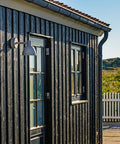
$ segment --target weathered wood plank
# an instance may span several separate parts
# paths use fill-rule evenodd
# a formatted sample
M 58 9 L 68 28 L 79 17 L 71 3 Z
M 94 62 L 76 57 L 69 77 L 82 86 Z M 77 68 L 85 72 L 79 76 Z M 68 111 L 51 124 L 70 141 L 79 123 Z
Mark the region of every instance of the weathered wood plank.
M 41 34 L 44 34 L 45 36 L 45 20 L 43 19 L 41 19 Z
M 6 23 L 5 18 L 5 8 L 4 8 L 0 6 L 0 103 L 1 107 L 0 116 L 0 143 L 2 144 L 7 143 L 7 133 L 6 120 L 7 122 L 6 113 L 7 112 L 6 105 L 6 100 L 7 102 L 6 93 L 6 85 L 5 87 L 6 83 L 5 85 L 6 79 L 6 60 L 5 55 L 6 51 L 5 38 L 6 37 L 5 30 Z
M 78 105 L 77 108 L 78 109 L 77 116 L 78 116 L 77 121 L 78 126 L 77 133 L 77 143 L 80 144 L 80 105 Z
M 87 138 L 86 128 L 86 124 L 87 116 L 86 115 L 87 111 L 86 107 L 87 103 L 84 103 L 84 143 L 86 144 L 86 139 L 87 141 L 86 136 Z
M 78 38 L 78 42 L 81 44 L 82 43 L 81 40 L 82 42 L 81 31 L 79 31 L 78 36 L 79 34 Z
M 35 21 L 35 17 L 33 16 L 30 17 L 30 21 L 31 27 L 30 28 L 31 30 L 30 31 L 31 33 L 35 33 L 36 28 Z
M 14 74 L 14 137 L 15 141 L 14 139 L 15 144 L 19 144 L 19 106 L 18 91 L 18 49 L 14 49 L 13 52 L 14 58 L 13 56 L 13 60 L 14 70 L 13 68 Z M 13 36 L 17 38 L 18 38 L 18 12 L 14 10 L 13 13 Z
M 74 134 L 75 136 L 74 127 L 74 117 L 75 119 L 74 112 L 74 106 L 72 106 L 72 144 L 74 144 L 74 139 L 75 141 Z
M 76 110 L 76 105 L 72 106 L 74 107 L 74 144 L 76 144 L 77 138 L 76 140 L 77 135 L 76 131 L 77 133 L 76 129 L 77 130 L 76 128 L 78 127 L 76 127 L 77 121 L 76 113 L 77 109 Z
M 89 143 L 87 142 L 88 140 L 88 108 L 87 107 L 88 103 L 86 103 L 85 106 L 85 144 Z M 88 83 L 87 78 L 87 76 L 86 77 L 85 84 L 86 84 L 85 88 L 86 86 L 86 99 L 88 99 L 87 92 L 87 88 L 88 90 L 87 85 L 87 81 Z M 87 33 L 85 33 L 85 45 L 87 45 L 88 41 L 87 37 L 88 39 L 87 34 Z M 85 49 L 85 57 L 87 58 L 87 47 L 85 47 L 86 51 Z M 87 67 L 87 66 L 86 64 L 85 70 L 87 71 Z M 85 65 L 86 63 L 86 61 L 88 60 L 85 60 Z M 87 73 L 86 71 L 86 76 L 87 74 Z
M 93 110 L 93 107 L 92 109 L 93 104 L 92 97 L 92 71 L 89 72 L 90 82 L 90 87 L 89 85 L 90 89 L 90 93 L 89 91 L 90 97 L 90 143 L 93 143 L 93 112 L 92 114 Z M 89 35 L 89 69 L 92 69 L 92 64 L 91 60 L 92 56 L 92 51 L 91 48 L 92 50 L 91 46 L 92 48 L 91 44 L 92 42 L 91 38 L 92 40 L 91 35 Z
M 82 143 L 84 144 L 85 142 L 85 115 L 84 106 L 84 102 L 82 105 L 82 111 L 81 109 L 82 113 L 82 122 L 81 120 L 82 124 Z M 81 43 L 84 44 L 84 32 L 81 32 Z
M 73 133 L 73 137 L 74 141 L 73 144 L 76 144 L 76 105 L 71 106 L 73 107 L 74 114 L 73 119 L 73 129 L 74 129 Z M 76 31 L 77 30 L 73 29 L 73 31 L 72 35 L 73 33 L 72 37 L 72 41 L 75 42 L 76 42 Z M 76 78 L 75 79 L 76 81 Z
M 55 36 L 55 58 L 54 56 L 55 64 L 55 126 L 56 124 L 55 131 L 56 135 L 55 140 L 56 138 L 56 144 L 58 143 L 58 92 L 59 94 L 58 85 L 58 28 L 56 23 L 54 26 L 55 33 L 54 38 Z
M 72 42 L 75 42 L 76 37 L 75 30 L 76 29 L 72 29 L 73 33 L 72 31 Z
M 82 111 L 83 107 L 83 104 L 80 104 L 80 142 L 83 143 L 83 109 Z
M 76 143 L 79 144 L 79 116 L 78 118 L 79 105 L 75 106 L 77 107 L 76 110 L 77 108 L 76 115 L 76 120 L 77 118 L 76 125 Z
M 25 70 L 25 83 L 26 87 L 25 100 L 25 142 L 26 144 L 30 143 L 30 129 L 29 131 L 30 127 L 30 122 L 29 117 L 30 113 L 29 102 L 29 58 L 27 57 L 25 57 L 24 61 L 25 59 L 25 68 L 24 66 Z M 29 38 L 29 37 L 28 33 L 30 32 L 30 16 L 27 14 L 25 14 L 25 40 L 26 42 Z
M 51 52 L 51 78 L 52 82 L 51 80 L 52 88 L 52 92 L 51 90 L 52 94 L 51 95 L 52 99 L 51 97 L 52 103 L 52 144 L 55 144 L 54 135 L 55 137 L 55 132 L 54 117 L 54 110 L 55 112 L 54 107 L 54 99 L 55 101 L 54 96 L 55 98 L 54 93 L 54 86 L 55 88 L 54 83 L 54 37 L 53 38 L 51 42 L 51 48 L 52 46 Z M 54 29 L 53 24 L 53 22 L 50 22 L 50 35 L 53 36 L 54 36 Z
M 69 137 L 69 143 L 71 144 L 71 138 L 72 140 L 71 135 L 71 106 L 72 108 L 71 103 L 71 42 L 70 44 L 72 37 L 72 32 L 71 28 L 69 28 L 69 33 L 68 31 L 69 34 L 69 38 L 68 40 L 69 44 L 68 45 L 69 49 L 68 47 L 69 51 L 68 49 L 69 53 L 68 51 L 69 55 L 69 65 L 68 63 L 69 67 L 69 135 L 70 139 Z
M 8 143 L 12 144 L 13 142 L 13 99 L 12 84 L 12 76 L 13 78 L 12 71 L 12 49 L 10 48 L 9 41 L 11 39 L 12 35 L 12 11 L 11 9 L 7 9 L 7 18 L 6 16 L 7 20 L 7 105 L 8 111 L 7 109 L 8 115 Z
M 102 58 L 102 49 L 98 47 L 98 44 L 96 44 L 95 51 L 95 129 L 96 133 L 95 137 L 96 143 L 102 143 L 102 121 L 101 117 L 102 109 L 101 109 L 102 107 L 100 106 L 102 101 L 102 93 L 101 95 L 102 89 L 101 90 L 102 86 L 101 88 L 102 84 L 101 82 L 102 82 L 101 76 L 102 78 L 102 72 L 101 68 L 102 68 L 100 60 L 101 62 Z M 97 38 L 96 41 L 98 41 Z
M 62 50 L 62 45 L 61 38 L 62 40 L 61 30 L 61 26 L 60 24 L 58 28 L 59 30 L 58 29 L 59 35 L 59 52 L 58 50 L 59 56 L 59 143 L 62 144 L 62 137 L 63 139 L 62 134 L 62 52 L 61 54 Z
M 79 43 L 79 39 L 78 30 L 76 30 L 75 37 L 75 42 L 78 43 Z
M 50 36 L 50 28 L 49 21 L 46 20 L 46 35 L 49 36 Z
M 85 104 L 83 102 L 82 106 L 82 110 L 83 116 L 82 126 L 83 138 L 83 144 L 85 144 L 85 108 L 84 110 Z
M 35 20 L 36 21 L 35 24 L 36 24 L 35 31 L 36 33 L 40 34 L 40 18 L 36 17 Z
M 90 108 L 90 70 L 89 69 L 90 65 L 89 61 L 90 62 L 89 52 L 90 46 L 89 41 L 90 43 L 89 35 L 88 33 L 87 38 L 87 43 L 86 56 L 86 72 L 87 70 L 86 78 L 87 86 L 86 84 L 86 89 L 87 93 L 85 94 L 87 94 L 88 104 L 88 122 L 87 120 L 88 126 L 88 144 L 90 144 L 90 119 L 91 121 L 90 116 L 91 113 Z
M 78 112 L 79 114 L 78 110 L 79 112 L 79 104 L 77 104 L 76 107 L 76 143 L 79 144 L 79 119 L 78 114 L 79 116 Z M 79 43 L 79 37 L 78 33 L 79 33 L 77 29 L 76 32 L 76 37 L 75 42 L 78 43 Z
M 84 144 L 88 144 L 88 104 L 87 102 L 85 107 L 86 113 L 85 112 L 86 119 L 86 129 L 85 127 L 86 131 L 85 138 L 86 139 L 86 143 Z
M 71 94 L 71 90 L 69 94 L 70 94 L 70 121 L 69 119 L 70 123 L 70 144 L 72 144 L 73 140 L 73 136 L 72 135 L 73 131 L 73 127 L 72 120 L 73 122 L 72 117 L 72 103 Z M 69 31 L 69 36 L 70 34 L 69 40 L 71 43 L 72 39 L 72 28 L 70 28 Z M 69 71 L 70 77 L 70 91 L 71 89 L 71 61 L 69 64 L 70 68 L 70 73 Z M 71 57 L 71 47 L 69 51 L 70 51 L 70 59 Z M 71 46 L 71 45 L 72 44 L 68 45 Z
M 62 91 L 63 99 L 63 144 L 67 143 L 66 142 L 66 97 L 65 93 L 66 89 L 65 82 L 65 26 L 62 26 L 62 59 L 63 57 L 62 61 L 63 59 L 62 64 L 62 76 L 63 74 L 62 81 L 63 79 L 62 83 L 63 81 L 62 85 L 63 93 Z
M 69 105 L 70 107 L 70 100 L 69 95 L 70 97 L 69 92 L 69 82 L 70 84 L 69 77 L 69 69 L 70 71 L 69 63 L 69 59 L 70 61 L 69 57 L 69 53 L 70 55 L 69 50 L 69 29 L 70 28 L 66 27 L 66 108 L 67 106 L 66 110 L 67 124 L 67 143 L 71 143 L 70 142 L 69 136 L 70 137 L 69 133 L 70 129 L 69 131 L 69 126 L 70 112 Z
M 92 110 L 93 118 L 93 142 L 96 134 L 95 131 L 95 72 L 94 74 L 95 68 L 95 60 L 94 62 L 95 57 L 94 53 L 95 47 L 95 38 L 92 34 L 92 40 L 91 49 L 92 47 L 91 51 L 92 53 L 91 57 L 91 61 L 92 65 L 91 63 L 92 67 L 92 76 L 91 74 L 92 80 L 92 96 L 93 100 L 92 98 L 93 103 L 92 108 L 93 112 Z
M 20 45 L 19 48 L 19 53 L 18 51 L 19 55 L 19 73 L 20 71 L 19 75 L 20 79 L 19 80 L 19 87 L 20 85 L 19 89 L 19 93 L 20 105 L 20 143 L 24 144 L 25 142 L 25 134 L 24 136 L 25 130 L 24 132 L 25 124 L 24 125 L 25 118 L 25 114 L 24 109 L 25 111 L 24 107 L 25 109 L 24 102 L 24 81 L 25 83 L 24 78 L 24 56 L 22 54 L 24 47 L 24 45 Z M 19 13 L 19 41 L 22 42 L 24 41 L 24 13 L 20 12 Z

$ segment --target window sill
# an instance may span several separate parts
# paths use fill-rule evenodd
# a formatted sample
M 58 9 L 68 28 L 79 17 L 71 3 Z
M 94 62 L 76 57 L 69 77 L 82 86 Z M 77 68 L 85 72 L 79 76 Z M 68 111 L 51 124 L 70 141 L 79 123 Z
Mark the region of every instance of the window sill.
M 45 133 L 45 126 L 43 124 L 42 126 L 32 127 L 30 130 L 30 136 L 31 138 L 42 135 Z
M 72 101 L 72 105 L 77 104 L 83 103 L 87 103 L 89 101 L 87 100 L 75 100 L 77 101 Z
M 39 126 L 30 128 L 31 131 L 34 130 L 40 129 L 46 127 L 43 125 Z

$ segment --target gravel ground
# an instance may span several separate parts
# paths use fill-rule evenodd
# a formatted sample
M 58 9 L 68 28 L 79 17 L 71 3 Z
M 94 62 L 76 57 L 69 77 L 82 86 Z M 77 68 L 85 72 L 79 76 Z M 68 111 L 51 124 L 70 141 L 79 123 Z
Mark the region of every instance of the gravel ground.
M 104 123 L 103 126 L 103 144 L 120 144 L 120 122 L 118 123 Z

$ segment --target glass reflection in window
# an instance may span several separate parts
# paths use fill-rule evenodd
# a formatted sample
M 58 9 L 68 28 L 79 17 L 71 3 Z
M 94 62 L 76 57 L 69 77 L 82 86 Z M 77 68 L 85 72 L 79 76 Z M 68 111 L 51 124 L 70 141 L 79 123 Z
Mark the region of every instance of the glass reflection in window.
M 30 71 L 32 72 L 33 71 L 34 73 L 35 69 L 35 56 L 30 56 Z
M 80 94 L 82 93 L 81 88 L 82 90 L 82 82 L 81 78 L 82 80 L 81 75 L 80 73 L 78 74 L 77 75 L 77 93 Z
M 30 99 L 35 99 L 36 97 L 36 81 L 35 77 L 37 77 L 33 74 L 30 74 Z
M 74 71 L 75 71 L 75 51 L 73 50 L 71 50 L 71 70 Z
M 43 57 L 44 55 L 43 48 L 37 48 L 37 56 L 38 54 L 37 59 L 37 71 L 40 72 L 44 72 L 44 64 Z
M 75 74 L 73 72 L 71 75 L 71 86 L 72 94 L 75 94 Z
M 37 116 L 38 125 L 43 125 L 43 101 L 38 101 L 37 104 L 37 111 L 38 109 L 37 113 L 38 117 Z
M 79 51 L 77 51 L 76 58 L 77 62 L 76 60 L 77 67 L 77 71 L 81 71 L 81 52 Z
M 44 75 L 37 75 L 37 99 L 43 99 L 44 89 Z
M 36 103 L 34 102 L 30 102 L 30 127 L 35 127 L 36 125 Z

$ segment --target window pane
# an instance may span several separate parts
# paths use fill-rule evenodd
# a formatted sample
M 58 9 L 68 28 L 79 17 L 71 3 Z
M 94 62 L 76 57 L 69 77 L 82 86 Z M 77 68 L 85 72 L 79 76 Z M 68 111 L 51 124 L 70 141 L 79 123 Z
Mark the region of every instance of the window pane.
M 72 45 L 72 49 L 80 50 L 81 48 L 81 46 L 76 45 Z
M 75 50 L 71 50 L 71 70 L 74 71 L 75 71 Z
M 36 103 L 34 102 L 30 102 L 30 127 L 35 127 L 36 125 Z
M 36 84 L 35 75 L 31 74 L 30 75 L 30 99 L 35 99 L 36 97 Z
M 32 36 L 31 35 L 30 40 L 33 46 L 40 46 L 44 47 L 44 39 L 34 36 Z
M 37 56 L 38 54 L 37 59 L 37 71 L 40 72 L 44 72 L 44 58 L 43 60 L 44 55 L 43 48 L 37 48 Z
M 43 125 L 43 101 L 38 101 L 37 104 L 37 117 L 39 119 L 37 119 L 39 127 L 41 125 Z
M 37 99 L 43 99 L 44 89 L 44 75 L 37 75 Z
M 72 73 L 71 76 L 71 90 L 72 94 L 75 94 L 75 74 Z
M 30 71 L 33 71 L 31 72 L 35 71 L 35 56 L 30 56 Z
M 79 51 L 77 51 L 76 60 L 77 64 L 76 62 L 77 67 L 77 71 L 81 71 L 81 52 Z
M 81 74 L 77 74 L 77 93 L 81 94 L 82 92 L 82 79 Z

